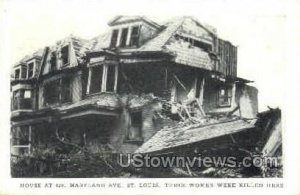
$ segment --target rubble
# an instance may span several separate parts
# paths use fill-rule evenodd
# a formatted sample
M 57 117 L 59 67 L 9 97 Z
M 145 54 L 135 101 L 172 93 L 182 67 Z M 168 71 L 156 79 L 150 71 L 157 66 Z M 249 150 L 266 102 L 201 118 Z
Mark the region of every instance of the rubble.
M 156 171 L 131 167 L 125 170 L 120 168 L 117 162 L 106 158 L 108 154 L 135 153 L 158 155 L 176 154 L 189 156 L 201 154 L 209 156 L 234 154 L 240 157 L 260 155 L 281 155 L 281 131 L 278 110 L 274 109 L 258 114 L 257 89 L 247 84 L 251 81 L 237 77 L 237 47 L 217 36 L 216 31 L 201 24 L 192 17 L 183 17 L 161 25 L 143 17 L 119 16 L 109 23 L 110 31 L 91 40 L 83 40 L 72 35 L 50 46 L 46 46 L 43 53 L 39 52 L 23 59 L 13 68 L 12 87 L 12 112 L 11 116 L 12 132 L 12 146 L 13 170 L 25 168 L 29 175 L 66 177 L 89 176 L 105 176 L 152 177 L 172 176 L 195 177 L 225 177 L 240 176 L 239 170 L 227 169 L 195 169 L 189 166 L 181 169 L 168 169 Z M 261 172 L 269 172 L 264 167 Z M 18 176 L 17 172 L 12 171 L 14 176 Z M 24 176 L 21 170 L 19 176 Z

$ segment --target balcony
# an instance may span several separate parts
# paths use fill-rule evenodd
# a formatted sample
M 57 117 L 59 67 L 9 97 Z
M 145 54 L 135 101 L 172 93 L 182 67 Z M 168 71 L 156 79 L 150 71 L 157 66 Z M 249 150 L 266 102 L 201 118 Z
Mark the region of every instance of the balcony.
M 33 100 L 30 98 L 25 98 L 17 97 L 12 99 L 12 111 L 21 110 L 32 110 L 33 108 Z

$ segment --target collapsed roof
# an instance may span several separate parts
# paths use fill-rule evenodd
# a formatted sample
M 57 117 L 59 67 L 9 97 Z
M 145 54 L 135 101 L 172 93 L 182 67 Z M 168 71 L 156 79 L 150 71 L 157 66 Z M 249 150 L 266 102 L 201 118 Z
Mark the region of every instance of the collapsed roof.
M 175 57 L 173 60 L 177 63 L 184 65 L 210 70 L 215 70 L 223 73 L 226 75 L 232 75 L 236 78 L 236 60 L 231 61 L 229 62 L 226 56 L 236 56 L 236 48 L 233 48 L 231 55 L 227 53 L 223 55 L 223 62 L 221 62 L 222 66 L 215 67 L 214 63 L 212 59 L 212 55 L 216 55 L 214 50 L 212 52 L 199 47 L 190 47 L 188 42 L 185 41 L 185 39 L 189 40 L 193 39 L 195 42 L 199 41 L 207 45 L 204 47 L 212 47 L 217 37 L 215 28 L 199 22 L 192 17 L 181 17 L 170 20 L 164 24 L 160 25 L 142 16 L 117 16 L 108 24 L 112 27 L 132 22 L 139 21 L 144 22 L 153 28 L 152 34 L 145 38 L 141 44 L 136 47 L 117 48 L 117 53 L 138 53 L 157 52 L 171 55 Z M 86 55 L 89 52 L 97 52 L 105 50 L 110 50 L 111 36 L 111 30 L 110 30 L 90 40 L 85 40 L 72 35 L 47 48 L 50 50 L 56 50 L 68 41 L 71 44 L 75 54 L 74 58 L 76 58 L 78 62 L 82 62 L 82 57 Z M 45 51 L 39 50 L 38 56 L 46 58 Z M 225 47 L 230 47 L 232 46 L 231 42 L 219 40 L 225 44 L 230 44 Z M 38 54 L 34 54 L 21 60 L 23 61 Z M 68 67 L 63 68 L 75 67 L 77 63 L 73 63 Z M 184 37 L 184 40 L 178 39 L 178 37 Z M 223 68 L 228 66 L 228 63 L 231 64 L 229 68 Z
M 207 140 L 212 139 L 223 136 L 233 134 L 249 129 L 254 128 L 256 120 L 255 119 L 249 120 L 237 119 L 232 120 L 228 120 L 216 122 L 209 124 L 202 124 L 200 123 L 195 126 L 181 127 L 176 127 L 166 128 L 159 131 L 139 148 L 134 153 L 148 153 L 161 152 L 167 149 L 173 148 Z

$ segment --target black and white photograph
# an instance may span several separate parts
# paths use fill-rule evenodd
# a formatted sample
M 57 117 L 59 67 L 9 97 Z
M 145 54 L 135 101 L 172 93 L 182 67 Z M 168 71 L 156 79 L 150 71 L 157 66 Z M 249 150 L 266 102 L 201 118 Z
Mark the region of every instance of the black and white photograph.
M 291 34 L 288 28 L 292 20 L 286 8 L 292 5 L 281 1 L 235 1 L 152 1 L 111 1 L 94 0 L 88 1 L 68 0 L 40 1 L 36 0 L 20 1 L 1 0 L 0 5 L 2 17 L 1 50 L 3 61 L 6 87 L 0 91 L 7 96 L 0 106 L 9 109 L 3 116 L 5 124 L 1 130 L 6 132 L 1 138 L 7 146 L 4 153 L 10 179 L 20 182 L 18 188 L 39 188 L 40 184 L 26 183 L 27 180 L 51 179 L 50 181 L 93 178 L 112 178 L 122 180 L 137 179 L 146 183 L 140 183 L 139 187 L 177 188 L 182 184 L 168 183 L 147 183 L 147 179 L 163 178 L 167 181 L 171 178 L 181 181 L 192 178 L 199 182 L 203 179 L 236 179 L 258 179 L 275 183 L 246 183 L 238 187 L 283 189 L 287 166 L 287 148 L 291 142 L 285 140 L 288 126 L 298 137 L 297 126 L 287 125 L 286 112 L 291 108 L 296 109 L 298 103 L 287 104 L 287 86 L 299 90 L 299 85 L 287 81 L 287 67 Z M 61 184 L 62 188 L 83 187 L 80 183 Z M 293 27 L 296 33 L 300 26 L 299 21 Z M 90 183 L 86 187 L 101 187 Z M 124 188 L 121 183 L 112 187 Z M 213 184 L 205 183 L 209 187 L 218 187 Z

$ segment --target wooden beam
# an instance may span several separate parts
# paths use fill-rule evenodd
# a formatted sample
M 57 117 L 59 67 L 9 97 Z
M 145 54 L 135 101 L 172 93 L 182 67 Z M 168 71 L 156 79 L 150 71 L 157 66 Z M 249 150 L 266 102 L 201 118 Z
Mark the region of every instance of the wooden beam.
M 173 75 L 175 79 L 181 86 L 185 91 L 187 94 L 188 92 L 185 86 L 184 85 L 174 73 Z
M 109 116 L 114 116 L 114 117 L 118 116 L 118 113 L 117 113 L 110 111 L 105 111 L 89 110 L 85 110 L 87 111 L 77 112 L 73 114 L 63 116 L 59 119 L 66 119 L 79 117 L 87 115 L 92 115 L 92 114 L 96 115 Z
M 108 65 L 106 64 L 104 65 L 103 66 L 102 77 L 102 81 L 101 92 L 106 92 L 106 88 L 107 78 L 107 73 Z
M 31 144 L 32 140 L 32 127 L 33 126 L 29 125 L 29 137 L 28 138 L 29 142 L 28 149 L 29 155 L 31 152 L 32 142 Z
M 52 120 L 52 117 L 50 116 L 46 117 L 43 117 L 32 119 L 23 120 L 19 122 L 12 122 L 12 126 L 14 127 L 16 126 L 20 126 L 24 125 L 33 124 L 45 122 L 48 122 Z
M 166 65 L 165 70 L 165 89 L 168 89 L 168 68 Z
M 116 94 L 117 91 L 118 81 L 118 77 L 119 73 L 118 75 L 119 70 L 119 66 L 117 65 L 115 65 L 115 76 L 114 87 L 114 91 Z
M 193 90 L 194 88 L 194 98 L 196 98 L 197 94 L 196 95 L 197 91 L 197 88 L 198 78 L 199 77 L 195 76 Z
M 92 68 L 89 68 L 88 79 L 87 85 L 87 89 L 86 94 L 89 94 L 90 92 L 91 81 L 92 73 Z
M 130 44 L 131 34 L 132 30 L 132 26 L 130 27 L 129 27 L 127 36 L 126 41 L 126 45 L 129 46 Z
M 235 103 L 236 99 L 235 100 L 236 89 L 236 85 L 237 84 L 233 83 L 232 88 L 231 101 L 231 107 L 232 105 L 232 108 Z
M 120 29 L 118 29 L 118 34 L 116 46 L 117 48 L 120 44 L 121 36 L 122 32 L 122 28 Z
M 128 84 L 130 91 L 132 94 L 134 92 L 134 88 L 133 87 L 130 83 L 130 81 L 124 71 L 121 71 L 122 76 L 127 84 Z
M 202 107 L 203 103 L 203 99 L 204 91 L 205 81 L 205 77 L 203 77 L 201 81 L 201 82 L 200 86 L 201 84 L 200 89 L 199 99 L 199 103 Z

